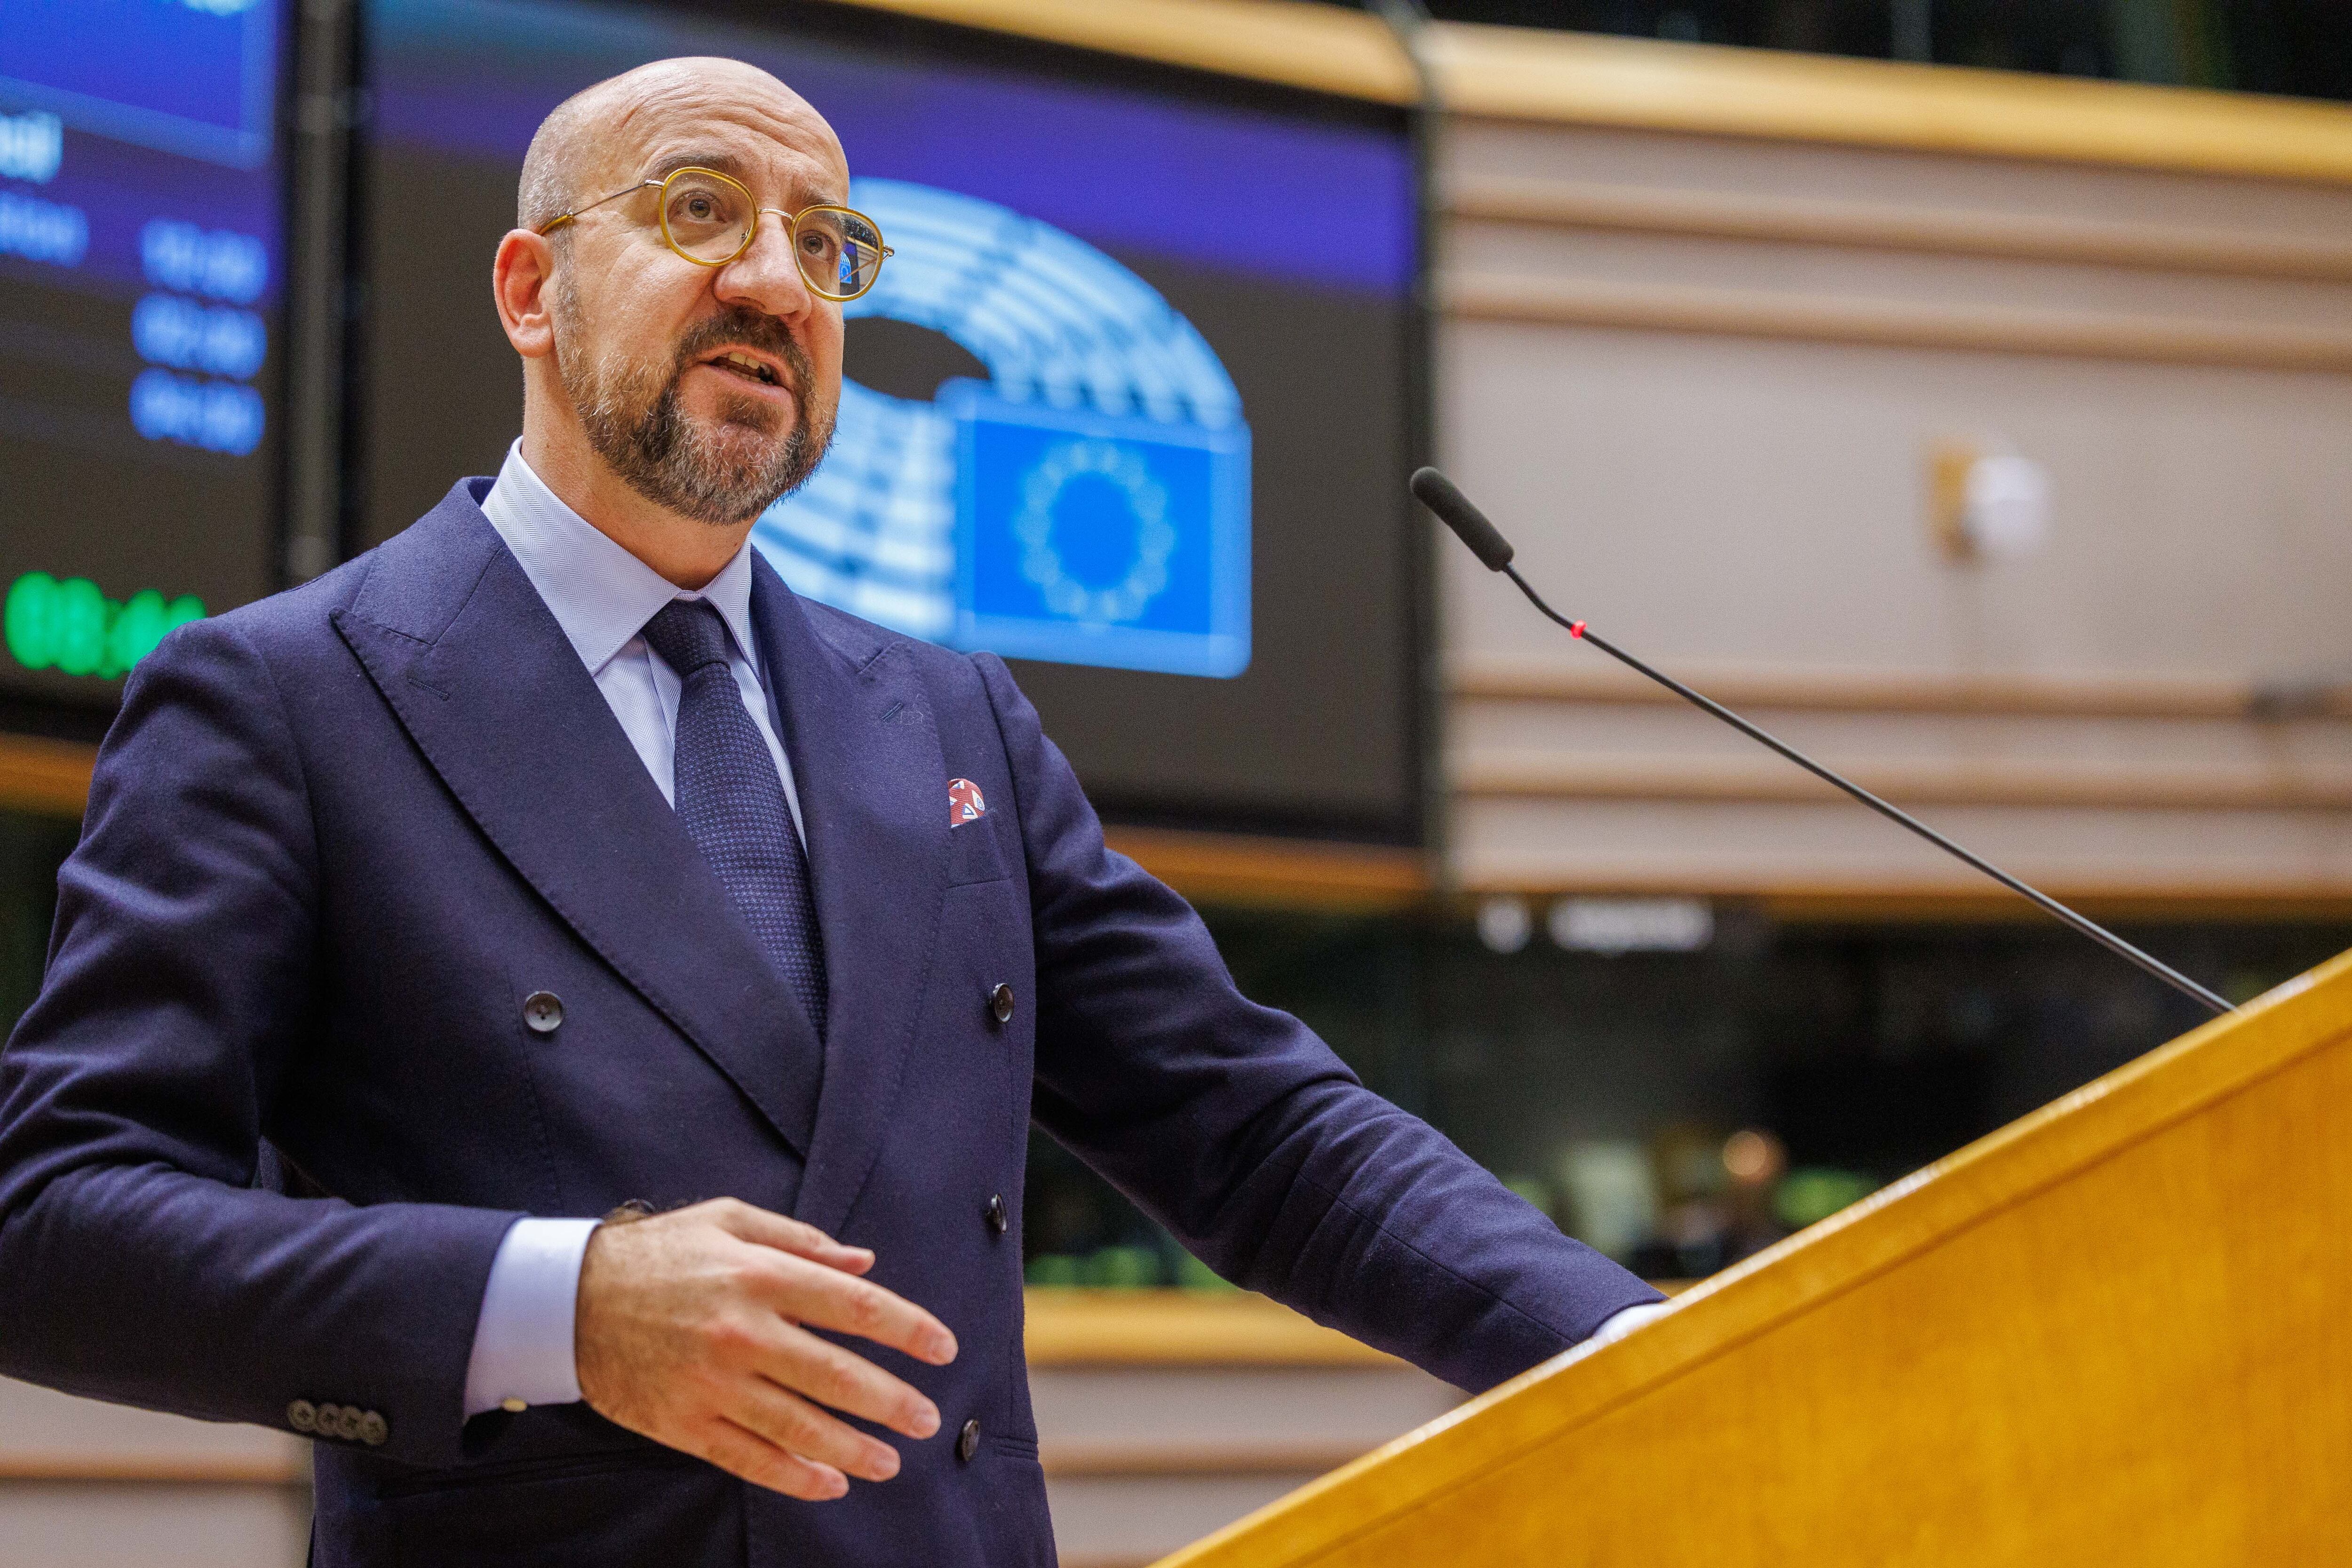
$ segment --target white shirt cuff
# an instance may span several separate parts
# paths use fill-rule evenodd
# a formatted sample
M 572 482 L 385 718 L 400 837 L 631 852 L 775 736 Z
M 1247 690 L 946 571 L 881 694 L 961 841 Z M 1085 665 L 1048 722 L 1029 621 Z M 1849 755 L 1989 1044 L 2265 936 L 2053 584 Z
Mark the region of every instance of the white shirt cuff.
M 573 1403 L 581 1399 L 575 1366 L 574 1325 L 578 1284 L 584 1251 L 597 1220 L 523 1218 L 509 1227 L 494 1259 L 482 1300 L 464 1389 L 467 1418 L 494 1408 Z
M 1671 1310 L 1674 1303 L 1669 1300 L 1636 1305 L 1622 1310 L 1602 1321 L 1595 1330 L 1589 1342 L 1596 1346 L 1614 1342 Z

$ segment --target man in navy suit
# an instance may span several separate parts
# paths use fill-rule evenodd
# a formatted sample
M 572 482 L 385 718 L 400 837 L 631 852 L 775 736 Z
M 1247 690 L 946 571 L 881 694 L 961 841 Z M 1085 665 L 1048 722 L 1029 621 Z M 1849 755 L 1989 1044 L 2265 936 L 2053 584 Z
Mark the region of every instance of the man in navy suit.
M 1034 1117 L 1227 1277 L 1475 1391 L 1652 1310 L 1653 1291 L 1554 1228 L 1426 1126 L 1377 1100 L 1299 1023 L 1240 997 L 1195 915 L 1105 840 L 1077 783 L 1000 661 L 917 643 L 793 595 L 745 543 L 753 519 L 821 458 L 839 393 L 843 299 L 882 258 L 844 202 L 845 159 L 824 121 L 773 78 L 730 61 L 649 65 L 568 101 L 540 130 L 494 272 L 497 309 L 527 372 L 524 430 L 496 481 L 469 479 L 394 541 L 297 590 L 176 632 L 134 674 L 96 771 L 82 842 L 66 867 L 46 985 L 0 1058 L 0 1370 L 86 1395 L 298 1430 L 318 1438 L 316 1561 L 331 1564 L 1049 1563 L 1053 1551 L 1023 1363 L 1020 1230 L 1025 1136 Z

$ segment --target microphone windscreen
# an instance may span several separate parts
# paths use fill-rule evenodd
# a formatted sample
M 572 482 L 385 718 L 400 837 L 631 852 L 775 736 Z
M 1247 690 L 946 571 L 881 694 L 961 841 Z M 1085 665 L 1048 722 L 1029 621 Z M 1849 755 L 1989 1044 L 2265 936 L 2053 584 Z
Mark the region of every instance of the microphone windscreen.
M 1411 477 L 1410 487 L 1413 494 L 1454 531 L 1490 571 L 1502 572 L 1514 558 L 1514 549 L 1493 524 L 1446 476 L 1433 468 L 1423 467 Z

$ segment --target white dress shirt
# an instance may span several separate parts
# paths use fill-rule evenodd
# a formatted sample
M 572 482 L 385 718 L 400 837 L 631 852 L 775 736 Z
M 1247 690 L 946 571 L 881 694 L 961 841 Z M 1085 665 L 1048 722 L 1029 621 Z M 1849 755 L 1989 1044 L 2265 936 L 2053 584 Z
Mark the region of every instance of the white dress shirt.
M 729 659 L 747 708 L 774 759 L 797 830 L 805 844 L 805 828 L 772 694 L 763 683 L 751 619 L 751 560 L 748 542 L 702 591 L 681 591 L 563 503 L 529 467 L 517 442 L 482 507 L 571 643 L 662 793 L 674 805 L 675 731 L 681 681 L 639 635 L 646 622 L 673 599 L 708 599 L 720 613 L 733 639 Z M 574 1321 L 579 1273 L 594 1219 L 524 1218 L 510 1226 L 494 1259 L 478 1316 L 465 1389 L 465 1414 L 580 1400 L 574 1359 Z M 1595 1348 L 1632 1331 L 1666 1310 L 1663 1304 L 1628 1308 L 1601 1323 L 1591 1342 Z
M 730 634 L 730 663 L 749 712 L 774 759 L 796 829 L 806 841 L 793 771 L 779 737 L 782 726 L 762 679 L 751 620 L 751 559 L 748 543 L 700 592 L 681 591 L 554 496 L 524 459 L 517 442 L 481 507 L 572 646 L 664 796 L 675 804 L 675 729 L 682 681 L 640 636 L 645 623 L 673 599 L 707 599 L 719 610 Z M 594 1220 L 529 1218 L 511 1226 L 495 1258 L 478 1321 L 466 1385 L 465 1414 L 579 1400 L 572 1347 L 578 1275 Z

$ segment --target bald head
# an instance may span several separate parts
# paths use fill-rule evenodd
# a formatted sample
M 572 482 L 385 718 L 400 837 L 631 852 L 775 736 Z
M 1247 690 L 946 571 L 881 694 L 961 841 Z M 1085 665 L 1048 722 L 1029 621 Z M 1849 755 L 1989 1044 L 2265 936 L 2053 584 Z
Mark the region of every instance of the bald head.
M 518 190 L 518 227 L 533 229 L 618 187 L 633 177 L 649 133 L 665 121 L 689 119 L 717 110 L 771 127 L 778 140 L 820 140 L 845 177 L 845 160 L 827 122 L 803 99 L 772 74 L 743 62 L 721 58 L 690 57 L 652 62 L 593 85 L 562 102 L 540 125 L 527 152 Z
M 844 331 L 840 300 L 809 277 L 798 215 L 846 201 L 850 181 L 843 149 L 821 114 L 771 74 L 736 60 L 691 58 L 654 62 L 593 86 L 561 104 L 537 129 L 519 183 L 517 227 L 501 239 L 491 279 L 502 325 L 525 365 L 524 457 L 571 506 L 677 584 L 698 587 L 734 555 L 757 515 L 807 478 L 829 442 L 839 401 Z M 727 219 L 740 247 L 724 258 L 680 247 L 667 226 L 677 217 L 692 225 L 735 200 L 697 175 L 664 199 L 645 187 L 693 169 L 730 179 L 751 202 Z M 543 235 L 547 223 L 570 214 L 578 219 Z

